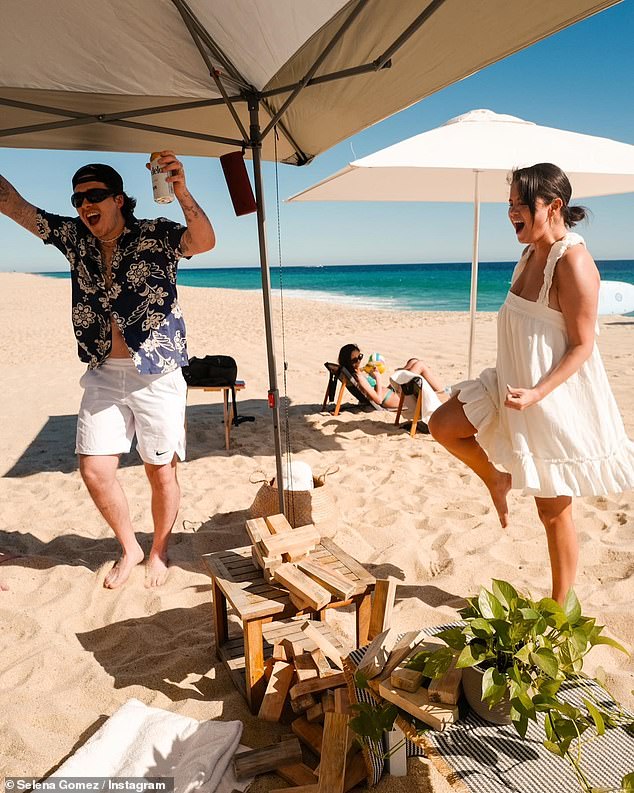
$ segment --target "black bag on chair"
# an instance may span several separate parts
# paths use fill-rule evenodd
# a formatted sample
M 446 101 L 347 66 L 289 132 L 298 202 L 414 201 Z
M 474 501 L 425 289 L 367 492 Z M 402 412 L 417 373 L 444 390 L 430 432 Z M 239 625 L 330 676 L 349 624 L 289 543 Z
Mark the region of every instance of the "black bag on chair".
M 237 363 L 233 357 L 224 355 L 207 355 L 203 358 L 193 357 L 189 359 L 189 365 L 182 368 L 182 374 L 188 386 L 209 387 L 231 387 L 233 412 L 232 424 L 236 426 L 245 421 L 254 421 L 255 417 L 243 416 L 238 416 L 235 386 L 237 378 Z

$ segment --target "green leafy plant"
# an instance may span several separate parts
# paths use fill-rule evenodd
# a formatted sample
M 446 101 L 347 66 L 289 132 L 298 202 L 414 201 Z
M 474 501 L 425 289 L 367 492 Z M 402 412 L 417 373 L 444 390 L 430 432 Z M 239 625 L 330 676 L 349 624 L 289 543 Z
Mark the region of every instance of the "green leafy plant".
M 595 619 L 584 616 L 575 592 L 570 589 L 563 606 L 548 597 L 535 601 L 518 593 L 509 582 L 494 579 L 491 592 L 483 587 L 477 597 L 467 599 L 468 605 L 459 611 L 465 625 L 447 629 L 435 635 L 447 645 L 434 652 L 425 652 L 414 656 L 408 664 L 430 678 L 442 677 L 454 663 L 457 668 L 477 667 L 484 672 L 482 680 L 482 700 L 491 708 L 507 700 L 511 722 L 521 737 L 525 737 L 529 721 L 537 721 L 540 713 L 544 715 L 545 745 L 548 750 L 570 762 L 583 791 L 590 793 L 593 789 L 581 766 L 582 735 L 591 728 L 600 736 L 610 727 L 632 725 L 630 721 L 615 703 L 606 708 L 603 696 L 598 700 L 595 694 L 596 688 L 582 672 L 583 658 L 593 646 L 605 644 L 627 652 L 618 642 L 602 634 L 603 626 L 598 626 Z M 559 696 L 562 683 L 570 680 L 584 687 L 583 708 L 574 707 Z M 623 789 L 627 790 L 626 783 L 631 774 L 623 780 Z

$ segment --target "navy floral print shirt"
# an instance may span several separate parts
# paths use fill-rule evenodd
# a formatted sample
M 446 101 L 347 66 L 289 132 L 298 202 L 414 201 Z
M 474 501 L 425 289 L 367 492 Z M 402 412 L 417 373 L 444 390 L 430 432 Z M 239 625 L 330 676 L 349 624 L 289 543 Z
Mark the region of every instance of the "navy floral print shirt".
M 72 282 L 72 320 L 80 358 L 93 370 L 105 361 L 111 350 L 111 320 L 116 322 L 138 371 L 142 374 L 166 373 L 188 364 L 185 325 L 177 299 L 176 278 L 178 260 L 182 257 L 180 242 L 186 227 L 165 218 L 150 220 L 133 220 L 128 223 L 114 251 L 111 265 L 112 283 L 107 290 L 102 267 L 102 258 L 98 242 L 79 218 L 56 215 L 37 209 L 37 227 L 44 244 L 52 244 L 62 252 L 69 262 Z

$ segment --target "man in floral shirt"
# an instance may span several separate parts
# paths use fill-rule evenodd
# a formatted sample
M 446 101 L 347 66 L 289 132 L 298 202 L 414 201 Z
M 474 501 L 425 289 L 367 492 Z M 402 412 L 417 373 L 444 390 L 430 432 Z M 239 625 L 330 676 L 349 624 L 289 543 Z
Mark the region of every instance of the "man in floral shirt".
M 80 359 L 88 364 L 80 383 L 84 392 L 78 416 L 76 447 L 81 474 L 93 500 L 121 544 L 122 554 L 104 579 L 105 588 L 119 588 L 145 556 L 134 534 L 126 498 L 116 476 L 120 455 L 129 451 L 134 437 L 151 487 L 154 537 L 146 568 L 146 586 L 160 586 L 167 576 L 167 546 L 179 507 L 180 491 L 176 474 L 177 459 L 185 459 L 184 417 L 187 390 L 180 368 L 187 363 L 185 326 L 177 299 L 176 276 L 178 259 L 213 249 L 216 239 L 209 220 L 188 191 L 183 167 L 172 151 L 162 151 L 159 163 L 171 182 L 185 218 L 186 226 L 165 219 L 137 220 L 133 213 L 136 201 L 125 194 L 122 177 L 109 165 L 88 164 L 74 174 L 71 201 L 78 217 L 65 217 L 48 213 L 29 203 L 0 175 L 0 211 L 43 240 L 57 247 L 69 260 L 72 285 L 72 321 Z

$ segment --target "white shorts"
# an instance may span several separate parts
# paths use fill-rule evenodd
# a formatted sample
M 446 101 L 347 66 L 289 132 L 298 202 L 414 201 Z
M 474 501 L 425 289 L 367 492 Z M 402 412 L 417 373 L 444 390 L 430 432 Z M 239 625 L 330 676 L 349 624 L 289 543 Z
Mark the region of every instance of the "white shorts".
M 187 387 L 180 369 L 164 374 L 139 374 L 131 359 L 110 359 L 97 368 L 86 372 L 79 381 L 84 393 L 78 415 L 76 442 L 76 453 L 84 455 L 114 455 L 129 452 L 135 435 L 139 454 L 144 462 L 156 465 L 168 464 L 176 453 L 181 461 L 185 459 L 185 415 Z

